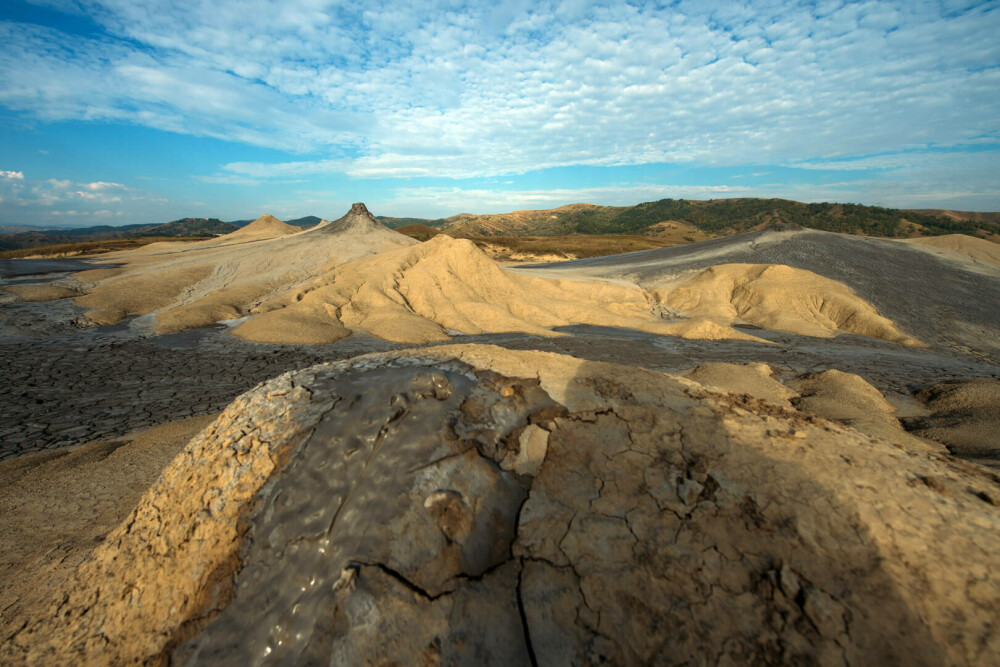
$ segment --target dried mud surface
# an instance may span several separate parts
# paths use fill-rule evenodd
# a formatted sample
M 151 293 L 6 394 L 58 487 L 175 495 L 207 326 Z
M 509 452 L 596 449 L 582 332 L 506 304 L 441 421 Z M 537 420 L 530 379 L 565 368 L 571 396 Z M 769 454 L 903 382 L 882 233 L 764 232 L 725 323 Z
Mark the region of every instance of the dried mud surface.
M 0 646 L 0 658 L 7 664 L 177 662 L 189 664 L 242 664 L 262 662 L 554 664 L 678 664 L 696 656 L 708 662 L 990 664 L 1000 650 L 994 619 L 1000 606 L 1000 584 L 992 574 L 1000 565 L 1000 480 L 983 468 L 750 398 L 709 392 L 695 382 L 646 370 L 544 353 L 462 345 L 369 355 L 280 376 L 237 400 L 189 445 L 49 603 L 34 606 Z M 519 467 L 518 459 L 531 442 L 543 442 L 535 467 Z M 274 572 L 274 562 L 301 564 Z
M 905 242 L 801 229 L 788 231 L 767 230 L 706 241 L 695 244 L 637 252 L 623 255 L 538 265 L 520 269 L 527 274 L 547 277 L 625 279 L 650 288 L 673 283 L 716 265 L 729 263 L 776 264 L 806 270 L 846 285 L 901 330 L 934 347 L 1000 363 L 1000 308 L 996 295 L 1000 293 L 1000 268 L 963 254 L 938 255 L 926 251 L 928 247 Z
M 822 339 L 731 322 L 748 340 L 695 340 L 625 328 L 588 325 L 557 326 L 553 332 L 458 335 L 414 350 L 360 332 L 326 345 L 280 345 L 242 340 L 231 333 L 243 320 L 158 336 L 152 314 L 105 326 L 88 326 L 81 307 L 70 298 L 37 304 L 0 293 L 0 396 L 6 412 L 0 431 L 0 517 L 5 535 L 22 535 L 0 549 L 11 576 L 0 592 L 0 662 L 7 664 L 127 663 L 244 664 L 261 661 L 426 664 L 465 662 L 508 664 L 673 663 L 694 655 L 718 662 L 989 664 L 1000 651 L 994 619 L 1000 607 L 998 516 L 1000 442 L 995 442 L 1000 365 L 983 336 L 971 347 L 968 323 L 993 326 L 983 302 L 947 337 L 941 322 L 903 332 L 926 337 L 926 349 L 848 333 Z M 650 290 L 697 276 L 697 266 L 677 274 L 649 274 Z M 173 437 L 156 441 L 156 429 L 134 440 L 129 433 L 158 424 Z M 49 530 L 28 535 L 35 516 L 50 516 Z M 904 306 L 934 308 L 942 292 Z

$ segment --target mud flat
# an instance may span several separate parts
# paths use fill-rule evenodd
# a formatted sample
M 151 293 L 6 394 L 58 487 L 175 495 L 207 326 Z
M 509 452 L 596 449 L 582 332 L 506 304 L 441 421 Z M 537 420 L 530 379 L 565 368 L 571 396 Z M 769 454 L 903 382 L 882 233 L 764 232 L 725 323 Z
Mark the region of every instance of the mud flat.
M 0 459 L 119 436 L 172 420 L 219 412 L 239 394 L 282 372 L 365 353 L 397 349 L 403 346 L 359 333 L 328 345 L 283 345 L 249 342 L 230 334 L 231 328 L 221 325 L 155 336 L 140 317 L 114 325 L 80 328 L 82 309 L 69 300 L 7 305 L 0 320 L 0 398 L 5 406 L 5 422 L 0 428 Z M 823 339 L 751 328 L 746 331 L 768 342 L 691 340 L 621 328 L 578 325 L 556 329 L 557 337 L 516 333 L 455 336 L 456 342 L 493 344 L 511 349 L 553 351 L 589 360 L 622 363 L 675 373 L 709 362 L 763 362 L 774 368 L 781 379 L 832 368 L 860 375 L 901 407 L 913 407 L 911 393 L 954 378 L 1000 378 L 1000 365 L 952 352 L 903 346 L 863 336 L 845 335 Z
M 69 300 L 46 303 L 23 303 L 6 306 L 0 319 L 0 401 L 4 406 L 4 422 L 0 427 L 0 459 L 115 437 L 173 420 L 219 412 L 238 395 L 269 378 L 286 371 L 373 350 L 392 348 L 391 344 L 359 337 L 332 350 L 327 346 L 281 346 L 250 343 L 226 334 L 226 327 L 203 328 L 154 338 L 135 321 L 104 327 L 76 327 L 82 311 Z
M 668 289 L 717 265 L 737 263 L 786 266 L 809 271 L 846 285 L 902 330 L 932 346 L 1000 364 L 1000 267 L 960 253 L 938 255 L 927 252 L 925 246 L 904 242 L 803 229 L 793 226 L 789 228 L 764 230 L 687 245 L 612 256 L 522 267 L 517 272 L 549 278 L 626 280 L 650 289 Z
M 710 659 L 733 664 L 994 664 L 1000 645 L 994 622 L 1000 603 L 1000 584 L 990 573 L 1000 566 L 1000 483 L 994 473 L 902 436 L 877 437 L 779 405 L 792 394 L 771 392 L 771 402 L 710 390 L 691 379 L 560 355 L 476 345 L 450 345 L 367 355 L 282 375 L 241 396 L 184 447 L 123 519 L 92 549 L 71 552 L 81 565 L 71 569 L 44 557 L 25 575 L 38 584 L 3 594 L 17 613 L 3 620 L 0 662 L 17 664 L 670 664 L 679 659 Z M 834 384 L 859 386 L 878 402 L 860 379 L 835 372 Z M 124 466 L 138 454 L 123 447 L 106 458 Z M 767 370 L 755 365 L 744 376 L 766 387 Z M 718 365 L 691 376 L 718 382 Z M 28 475 L 56 473 L 40 465 Z

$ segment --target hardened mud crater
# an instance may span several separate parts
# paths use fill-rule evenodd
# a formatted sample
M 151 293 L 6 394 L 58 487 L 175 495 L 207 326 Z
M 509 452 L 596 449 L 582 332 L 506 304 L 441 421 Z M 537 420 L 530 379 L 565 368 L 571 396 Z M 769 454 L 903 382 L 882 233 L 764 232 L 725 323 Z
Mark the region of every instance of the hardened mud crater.
M 380 635 L 397 646 L 385 648 L 390 655 L 425 655 L 449 662 L 448 651 L 461 646 L 463 658 L 479 655 L 492 662 L 523 663 L 529 660 L 516 598 L 518 569 L 511 559 L 511 544 L 530 480 L 497 464 L 517 451 L 518 435 L 563 412 L 534 381 L 509 379 L 455 362 L 434 367 L 418 366 L 412 365 L 357 369 L 318 381 L 309 388 L 335 397 L 335 403 L 279 473 L 262 489 L 250 514 L 232 601 L 198 636 L 174 651 L 172 664 L 362 664 Z M 406 631 L 407 624 L 424 629 L 437 626 L 432 633 Z M 428 636 L 442 638 L 421 647 Z M 457 615 L 463 623 L 448 622 Z

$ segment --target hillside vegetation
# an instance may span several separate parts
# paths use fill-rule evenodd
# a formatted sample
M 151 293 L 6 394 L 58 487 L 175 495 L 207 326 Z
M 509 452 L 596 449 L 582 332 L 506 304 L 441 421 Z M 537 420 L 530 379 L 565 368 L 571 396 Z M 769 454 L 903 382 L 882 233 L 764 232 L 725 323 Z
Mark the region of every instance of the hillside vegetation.
M 986 236 L 1000 231 L 1000 219 L 990 214 L 974 214 L 962 216 L 950 211 L 912 211 L 854 204 L 820 203 L 810 204 L 788 200 L 743 198 L 702 201 L 682 199 L 666 199 L 624 207 L 616 207 L 576 204 L 548 210 L 520 211 L 497 215 L 462 214 L 442 219 L 386 218 L 382 220 L 387 226 L 396 227 L 418 223 L 464 236 L 554 236 L 572 234 L 651 234 L 655 225 L 668 221 L 684 223 L 707 235 L 717 236 L 743 232 L 773 223 L 783 222 L 826 231 L 889 237 L 929 236 L 958 233 Z
M 213 218 L 186 218 L 162 224 L 113 226 L 106 225 L 78 228 L 24 232 L 4 235 L 0 235 L 0 250 L 38 249 L 47 246 L 81 243 L 91 241 L 106 241 L 116 239 L 147 239 L 153 237 L 172 237 L 168 240 L 193 237 L 204 238 L 230 233 L 237 230 L 238 226 Z
M 578 234 L 562 236 L 490 236 L 466 235 L 456 231 L 444 231 L 419 223 L 404 226 L 395 230 L 419 241 L 425 241 L 437 235 L 444 234 L 457 238 L 464 238 L 472 241 L 494 259 L 502 261 L 507 260 L 525 261 L 586 258 L 625 253 L 662 247 L 677 244 L 666 240 L 652 237 L 631 235 L 582 235 Z

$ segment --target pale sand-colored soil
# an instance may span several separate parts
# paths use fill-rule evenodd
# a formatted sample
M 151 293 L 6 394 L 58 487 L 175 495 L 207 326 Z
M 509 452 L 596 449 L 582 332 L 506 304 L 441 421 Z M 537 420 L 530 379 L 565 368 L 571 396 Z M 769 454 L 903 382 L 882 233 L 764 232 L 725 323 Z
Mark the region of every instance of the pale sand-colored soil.
M 360 330 L 393 342 L 419 344 L 447 340 L 455 333 L 470 334 L 517 332 L 551 336 L 554 327 L 582 324 L 627 328 L 690 339 L 764 341 L 732 326 L 738 323 L 826 338 L 845 331 L 908 345 L 920 345 L 844 285 L 800 269 L 771 265 L 732 264 L 712 267 L 687 280 L 639 287 L 624 280 L 555 280 L 505 271 L 472 243 L 441 234 L 422 244 L 384 227 L 359 203 L 342 219 L 302 232 L 267 215 L 235 233 L 195 244 L 159 244 L 108 257 L 126 264 L 124 272 L 108 277 L 80 274 L 77 279 L 98 281 L 76 302 L 89 309 L 88 316 L 99 324 L 115 323 L 130 314 L 156 313 L 157 332 L 168 333 L 252 315 L 233 332 L 246 340 L 274 343 L 330 343 Z
M 470 241 L 439 235 L 425 243 L 342 265 L 310 284 L 262 304 L 251 319 L 233 331 L 238 337 L 265 342 L 284 342 L 292 330 L 300 342 L 330 342 L 346 335 L 348 329 L 360 329 L 389 341 L 419 344 L 450 339 L 449 331 L 471 334 L 510 332 L 555 335 L 550 328 L 580 323 L 631 328 L 649 332 L 699 338 L 755 340 L 753 336 L 709 322 L 668 323 L 653 314 L 645 292 L 637 287 L 602 281 L 556 281 L 517 275 L 503 270 Z M 317 338 L 303 340 L 307 330 Z
M 896 416 L 896 408 L 881 392 L 858 375 L 833 369 L 788 379 L 782 383 L 775 379 L 773 370 L 765 363 L 710 363 L 701 365 L 683 374 L 687 378 L 698 382 L 711 391 L 734 394 L 745 394 L 762 401 L 785 407 L 794 407 L 801 412 L 839 422 L 868 435 L 882 438 L 922 451 L 945 451 L 936 443 L 907 433 Z M 963 395 L 955 399 L 964 409 L 977 400 Z M 986 432 L 976 432 L 976 442 L 983 443 Z
M 101 541 L 106 534 L 126 517 L 144 492 L 194 435 L 215 419 L 214 415 L 187 419 L 152 428 L 130 441 L 123 439 L 91 443 L 73 449 L 25 456 L 0 463 L 0 569 L 0 626 L 6 628 L 26 604 L 31 604 L 38 590 L 57 585 L 80 564 Z
M 955 259 L 965 264 L 980 265 L 986 265 L 990 267 L 1000 267 L 1000 244 L 963 234 L 953 234 L 949 235 L 910 239 L 904 242 L 941 257 Z
M 334 265 L 416 242 L 381 225 L 361 205 L 334 223 L 325 222 L 304 232 L 267 215 L 231 234 L 201 242 L 155 244 L 133 251 L 108 254 L 106 259 L 127 265 L 111 275 L 90 271 L 75 275 L 78 280 L 97 282 L 78 303 L 88 309 L 87 316 L 99 324 L 118 322 L 129 314 L 157 313 L 157 330 L 162 333 L 203 326 L 224 319 L 238 318 L 264 299 L 276 295 L 301 282 L 322 274 Z
M 854 333 L 912 346 L 922 346 L 921 342 L 905 334 L 845 285 L 806 270 L 780 265 L 746 264 L 723 264 L 708 268 L 678 284 L 675 279 L 653 288 L 657 300 L 695 320 L 707 320 L 726 328 L 739 320 L 765 328 L 817 337 L 830 337 L 838 333 Z
M 907 433 L 894 415 L 896 408 L 874 387 L 859 376 L 831 369 L 789 381 L 788 385 L 801 394 L 790 402 L 800 411 L 843 423 L 864 433 L 919 449 L 942 452 L 942 447 Z
M 300 227 L 289 225 L 270 215 L 264 215 L 248 225 L 224 236 L 228 241 L 247 240 L 253 240 L 285 236 L 303 231 Z
M 16 285 L 3 288 L 3 290 L 16 295 L 25 301 L 34 302 L 51 301 L 80 296 L 80 291 L 62 285 L 42 284 L 37 285 Z
M 649 289 L 690 278 L 694 273 L 723 264 L 782 265 L 805 270 L 845 285 L 901 331 L 937 349 L 982 359 L 1000 360 L 1000 339 L 995 335 L 1000 328 L 1000 312 L 994 295 L 1000 292 L 1000 270 L 991 265 L 974 262 L 971 258 L 950 254 L 930 246 L 896 240 L 869 238 L 812 230 L 770 229 L 691 244 L 622 255 L 518 268 L 519 274 L 550 278 L 579 279 L 624 279 Z
M 419 344 L 449 339 L 449 332 L 472 334 L 517 331 L 549 336 L 553 327 L 581 324 L 621 327 L 693 339 L 720 340 L 761 340 L 731 326 L 739 320 L 767 328 L 825 337 L 846 331 L 909 345 L 919 345 L 842 284 L 805 271 L 779 266 L 733 265 L 714 267 L 675 287 L 644 290 L 621 281 L 550 280 L 504 271 L 469 241 L 439 235 L 425 243 L 336 267 L 329 275 L 254 308 L 252 318 L 233 331 L 239 337 L 262 342 L 333 342 L 357 328 L 394 342 Z M 665 321 L 659 315 L 663 304 L 684 319 Z

